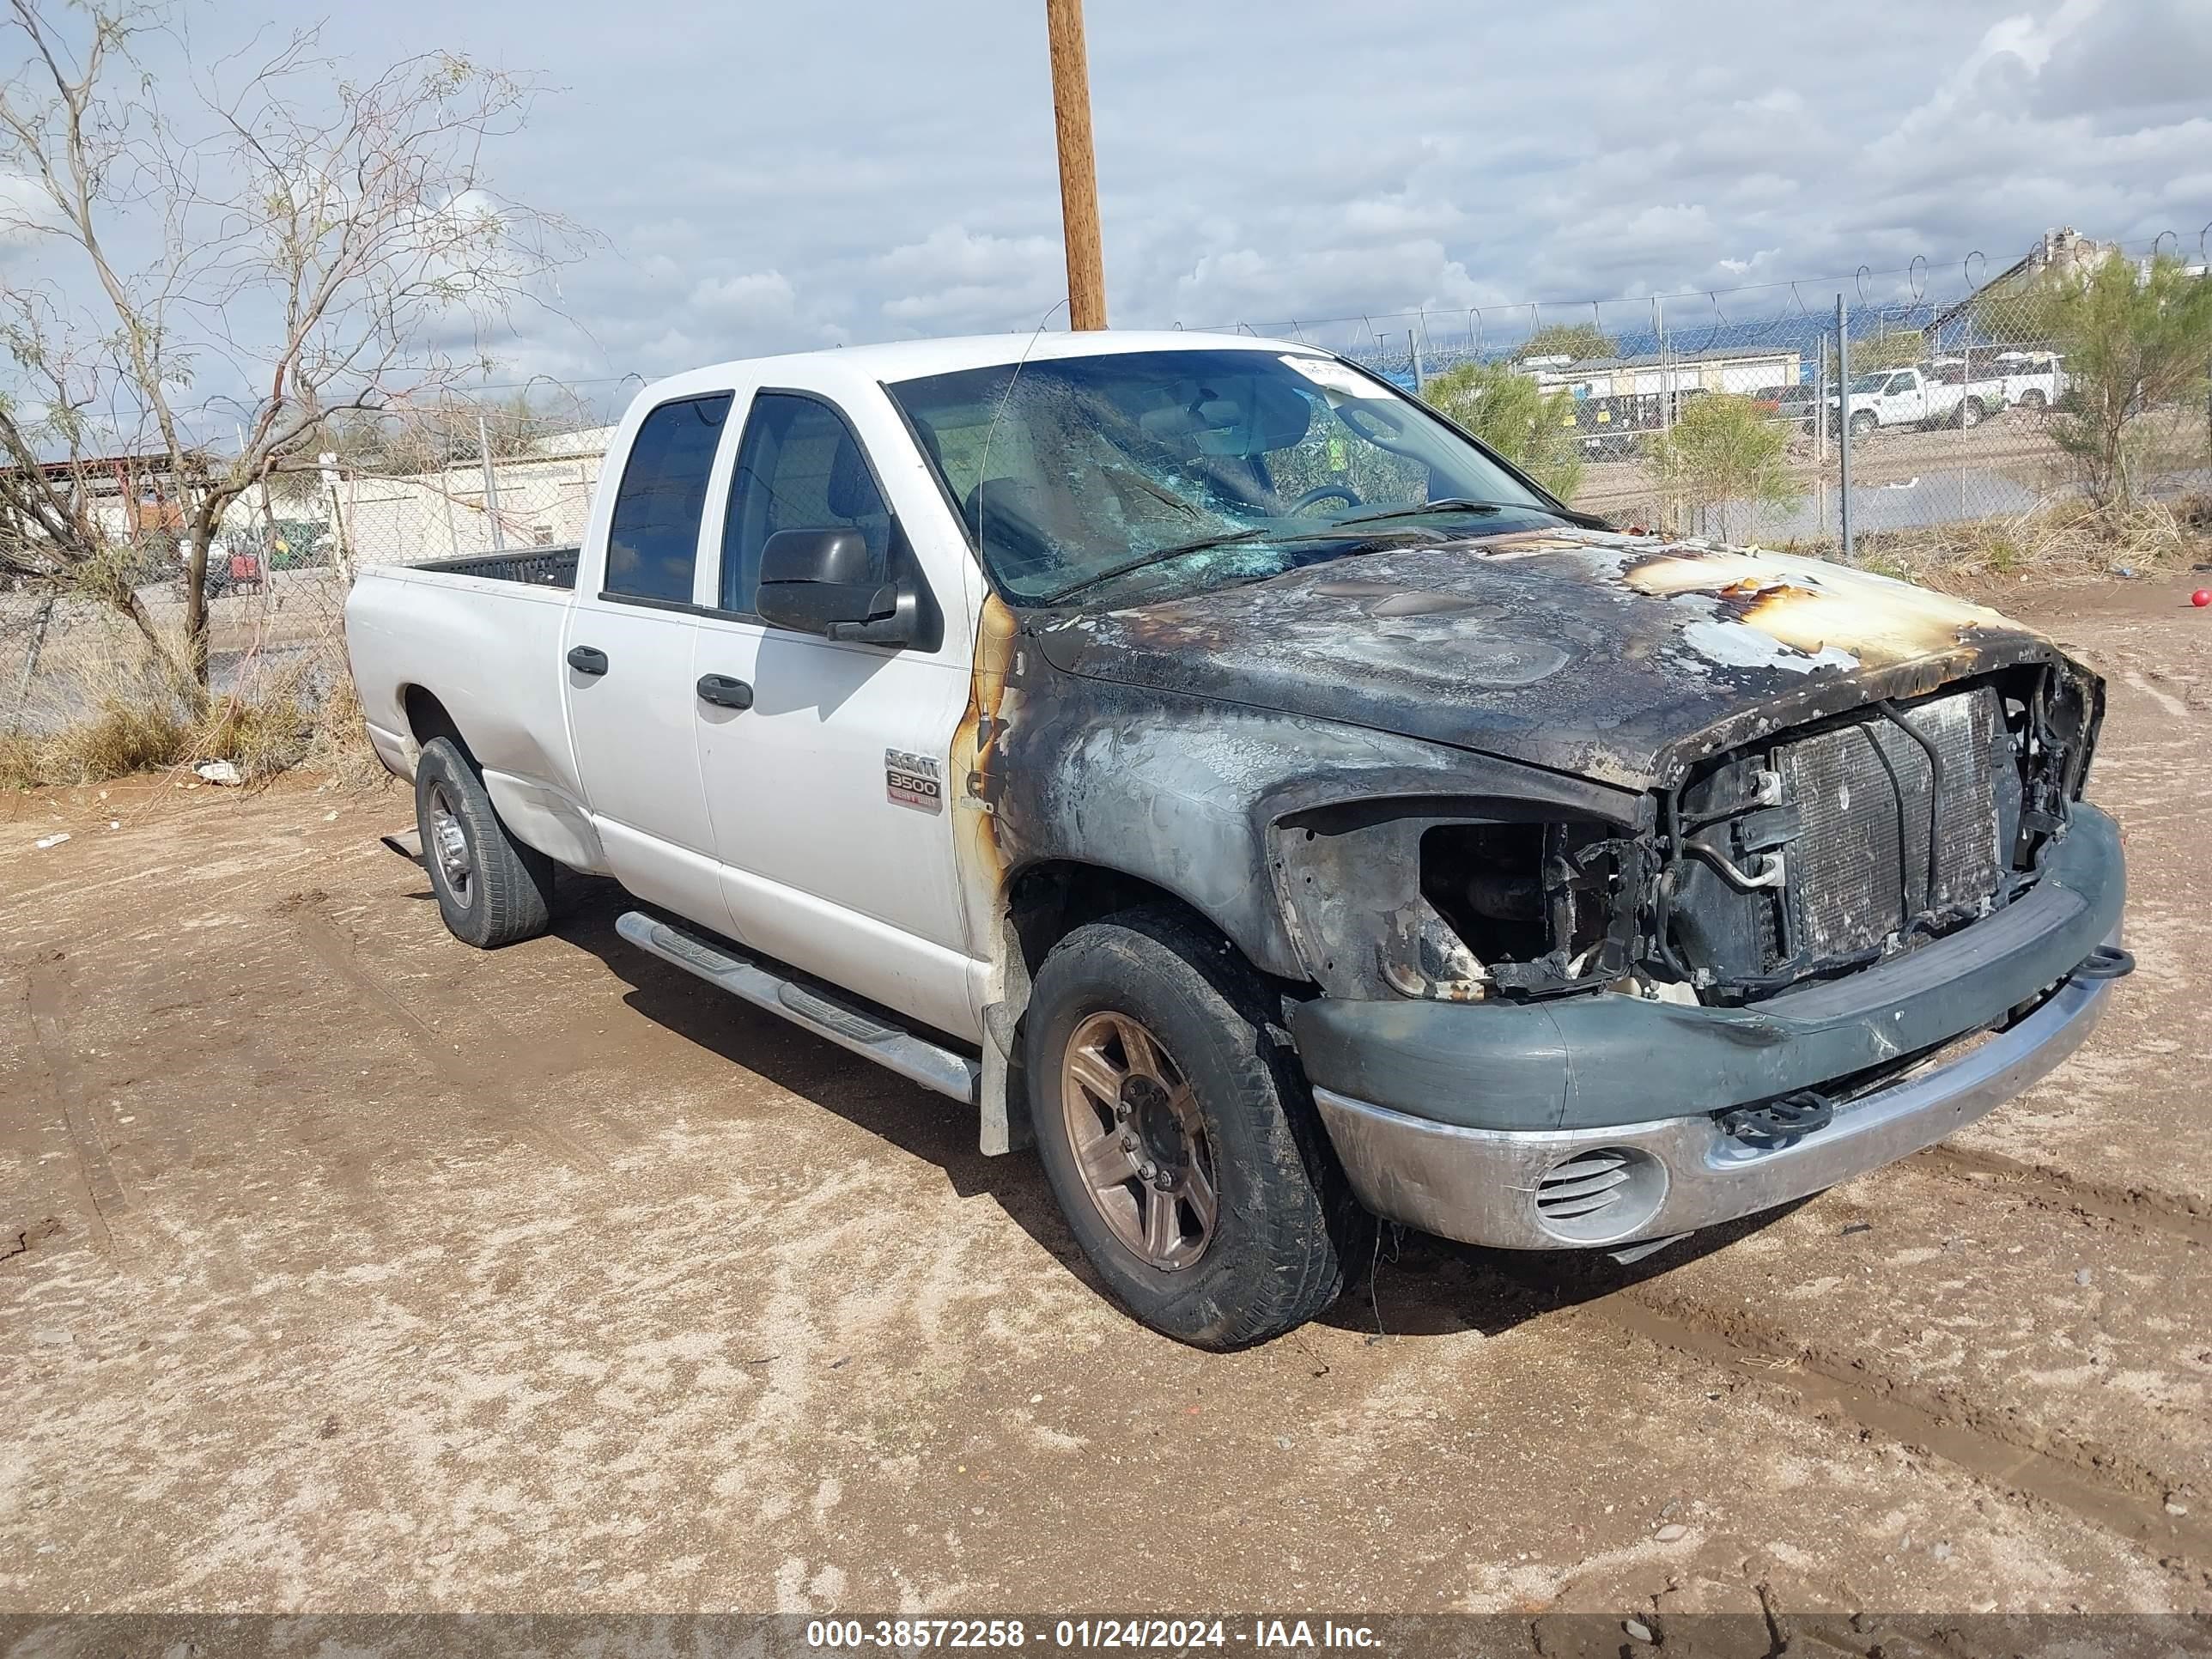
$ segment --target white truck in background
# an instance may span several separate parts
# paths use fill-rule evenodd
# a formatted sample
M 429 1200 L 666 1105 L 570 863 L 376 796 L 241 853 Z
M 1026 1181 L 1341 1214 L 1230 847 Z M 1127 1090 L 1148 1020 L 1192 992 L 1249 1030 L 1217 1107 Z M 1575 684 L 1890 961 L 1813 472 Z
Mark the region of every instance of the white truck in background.
M 2038 412 L 2056 405 L 2067 389 L 2062 356 L 2047 351 L 2009 350 L 1995 354 L 1990 360 L 1989 372 L 2002 386 L 2005 404 Z
M 1971 428 L 2005 407 L 2004 386 L 1999 379 L 1946 379 L 1943 370 L 1952 364 L 1939 359 L 1924 365 L 1873 371 L 1854 377 L 1849 388 L 1847 420 L 1851 434 L 1860 437 L 1881 428 L 1957 425 Z M 1831 429 L 1838 424 L 1839 398 L 1832 395 L 1829 401 Z

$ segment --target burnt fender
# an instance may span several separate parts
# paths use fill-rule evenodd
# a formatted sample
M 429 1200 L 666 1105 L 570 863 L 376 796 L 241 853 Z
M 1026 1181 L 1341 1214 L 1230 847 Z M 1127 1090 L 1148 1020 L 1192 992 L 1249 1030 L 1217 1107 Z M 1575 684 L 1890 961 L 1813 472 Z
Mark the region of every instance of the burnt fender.
M 1285 816 L 1342 804 L 1396 798 L 1498 797 L 1570 805 L 1593 816 L 1626 819 L 1637 811 L 1638 796 L 1425 741 L 1339 723 L 1067 676 L 1046 668 L 1042 684 L 1031 683 L 997 746 L 991 787 L 998 843 L 1009 878 L 1045 860 L 1073 860 L 1138 878 L 1174 895 L 1209 919 L 1261 969 L 1288 979 L 1309 978 L 1291 939 L 1272 875 L 1271 826 Z

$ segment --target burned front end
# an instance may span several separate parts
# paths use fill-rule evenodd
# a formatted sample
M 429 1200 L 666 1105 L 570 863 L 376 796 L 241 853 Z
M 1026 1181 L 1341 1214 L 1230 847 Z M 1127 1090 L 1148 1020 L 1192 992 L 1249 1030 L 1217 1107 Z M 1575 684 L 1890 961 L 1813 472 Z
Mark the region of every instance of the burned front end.
M 1278 861 L 1291 880 L 1291 917 L 1316 939 L 1322 987 L 1356 995 L 1364 979 L 1403 995 L 1451 1000 L 1526 1000 L 1603 990 L 1734 1007 L 1899 957 L 2009 905 L 2038 880 L 2046 848 L 2065 830 L 2086 769 L 2098 717 L 2094 681 L 2038 663 L 1901 702 L 1887 699 L 1766 735 L 1684 767 L 1680 777 L 1607 819 L 1549 812 L 1539 803 L 1480 800 L 1326 809 L 1288 817 L 1279 829 Z
M 1530 1249 L 1650 1241 L 1788 1200 L 1941 1138 L 2056 1065 L 2085 1035 L 2127 959 L 2116 943 L 2124 884 L 2117 827 L 2080 799 L 2102 708 L 2099 682 L 2063 659 L 2017 662 L 1923 690 L 1707 735 L 1632 804 L 1422 801 L 1311 811 L 1276 826 L 1277 880 L 1322 994 L 1293 1009 L 1292 1024 L 1326 1119 L 1358 1189 L 1377 1212 L 1474 1242 Z
M 2037 881 L 2046 848 L 2064 830 L 2087 766 L 2098 716 L 2091 684 L 2040 664 L 1903 702 L 1887 700 L 1727 751 L 1659 795 L 1655 870 L 1641 940 L 1644 965 L 1660 980 L 1690 985 L 1705 1002 L 1748 1004 L 1807 981 L 1855 971 L 1907 951 L 2007 907 Z

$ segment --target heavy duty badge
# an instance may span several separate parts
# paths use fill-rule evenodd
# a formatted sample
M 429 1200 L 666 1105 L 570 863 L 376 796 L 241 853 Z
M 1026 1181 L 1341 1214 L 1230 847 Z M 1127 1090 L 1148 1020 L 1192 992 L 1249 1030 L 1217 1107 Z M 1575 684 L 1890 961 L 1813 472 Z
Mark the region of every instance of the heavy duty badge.
M 943 801 L 939 761 L 934 758 L 887 748 L 885 754 L 886 798 L 893 804 L 933 814 L 941 812 Z

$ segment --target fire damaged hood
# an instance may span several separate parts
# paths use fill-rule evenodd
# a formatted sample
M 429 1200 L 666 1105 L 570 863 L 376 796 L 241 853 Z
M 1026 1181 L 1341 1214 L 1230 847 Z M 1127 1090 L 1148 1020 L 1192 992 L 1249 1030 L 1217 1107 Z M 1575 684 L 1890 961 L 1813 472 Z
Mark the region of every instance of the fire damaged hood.
M 1348 556 L 1263 581 L 1048 626 L 1039 641 L 1047 659 L 1066 672 L 1391 732 L 1634 788 L 1670 785 L 1696 760 L 1778 729 L 1883 697 L 1915 696 L 1952 679 L 2021 661 L 2063 659 L 2045 638 L 1984 607 L 1820 560 L 1564 526 Z

